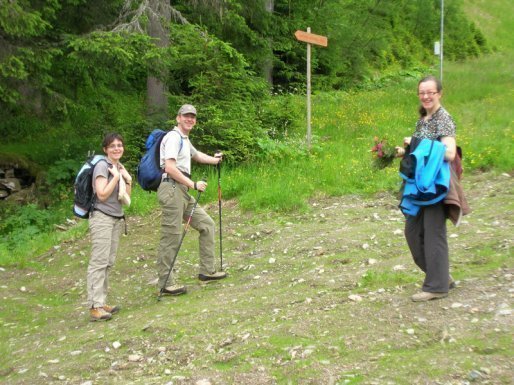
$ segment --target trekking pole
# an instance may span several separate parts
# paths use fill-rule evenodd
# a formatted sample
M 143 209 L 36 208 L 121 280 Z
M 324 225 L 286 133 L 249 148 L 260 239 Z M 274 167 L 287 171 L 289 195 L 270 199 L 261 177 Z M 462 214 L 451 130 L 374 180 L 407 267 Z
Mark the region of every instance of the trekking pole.
M 219 240 L 220 248 L 220 270 L 223 271 L 223 264 L 222 243 L 222 201 L 221 180 L 221 164 L 219 163 L 217 164 L 218 178 L 218 198 L 219 218 L 219 222 L 220 242 Z
M 189 228 L 192 217 L 195 211 L 199 201 L 202 192 L 198 191 L 197 197 L 190 214 L 184 227 L 184 228 L 178 247 L 174 256 L 171 263 L 166 279 L 164 283 L 163 287 L 161 287 L 157 300 L 160 301 L 162 295 L 172 271 L 175 262 L 182 244 L 186 234 Z

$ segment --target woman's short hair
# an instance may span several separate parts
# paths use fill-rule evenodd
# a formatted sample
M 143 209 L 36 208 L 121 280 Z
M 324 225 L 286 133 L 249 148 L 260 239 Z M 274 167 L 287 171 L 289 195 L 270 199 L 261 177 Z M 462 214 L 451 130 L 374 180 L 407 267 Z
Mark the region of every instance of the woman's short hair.
M 109 133 L 105 135 L 103 140 L 102 143 L 102 147 L 105 148 L 109 146 L 114 140 L 119 140 L 123 145 L 124 143 L 124 141 L 121 135 L 117 133 Z

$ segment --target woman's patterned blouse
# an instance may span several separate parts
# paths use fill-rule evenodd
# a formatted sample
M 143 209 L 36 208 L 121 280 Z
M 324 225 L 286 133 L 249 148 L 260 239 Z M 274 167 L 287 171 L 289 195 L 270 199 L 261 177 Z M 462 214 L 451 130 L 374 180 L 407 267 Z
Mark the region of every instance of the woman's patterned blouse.
M 456 133 L 456 126 L 454 120 L 444 108 L 440 107 L 426 122 L 423 117 L 419 119 L 416 125 L 416 129 L 412 136 L 422 139 L 438 140 L 439 139 L 446 136 L 455 137 Z

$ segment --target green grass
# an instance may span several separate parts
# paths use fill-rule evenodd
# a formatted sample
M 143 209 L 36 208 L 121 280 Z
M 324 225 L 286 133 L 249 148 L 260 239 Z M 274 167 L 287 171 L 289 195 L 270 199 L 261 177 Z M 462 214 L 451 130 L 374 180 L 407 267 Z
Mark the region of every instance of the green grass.
M 362 276 L 358 284 L 360 288 L 364 289 L 369 290 L 380 288 L 384 286 L 392 286 L 410 284 L 417 282 L 417 278 L 405 273 L 401 272 L 377 271 L 369 270 Z
M 497 50 L 501 52 L 511 51 L 514 47 L 514 40 L 512 34 L 512 25 L 514 25 L 514 14 L 508 10 L 511 5 L 507 0 L 497 0 L 493 1 L 483 0 L 466 0 L 464 3 L 464 8 L 469 17 L 482 31 L 488 40 L 493 46 Z
M 22 269 L 28 267 L 37 268 L 41 266 L 38 257 L 52 252 L 54 246 L 64 241 L 70 241 L 86 235 L 87 227 L 87 222 L 83 222 L 78 225 L 71 228 L 65 232 L 56 230 L 50 232 L 34 234 L 30 239 L 26 239 L 22 242 L 18 242 L 9 247 L 6 242 L 0 242 L 0 266 L 8 267 L 15 266 Z
M 144 191 L 139 185 L 135 184 L 134 185 L 131 196 L 131 203 L 130 207 L 124 209 L 127 216 L 128 215 L 135 215 L 144 216 L 148 215 L 157 209 L 159 206 L 156 192 L 150 192 Z

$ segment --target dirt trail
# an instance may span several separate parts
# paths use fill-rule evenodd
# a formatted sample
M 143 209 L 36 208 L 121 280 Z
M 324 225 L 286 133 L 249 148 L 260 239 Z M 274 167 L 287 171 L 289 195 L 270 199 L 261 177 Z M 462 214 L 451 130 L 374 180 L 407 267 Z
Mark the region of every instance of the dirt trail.
M 224 202 L 224 257 L 229 278 L 219 283 L 203 284 L 196 281 L 197 245 L 194 231 L 186 239 L 177 264 L 179 279 L 189 287 L 188 295 L 155 302 L 156 287 L 147 284 L 155 278 L 155 257 L 158 240 L 157 218 L 129 218 L 130 236 L 122 239 L 121 254 L 112 273 L 110 299 L 124 308 L 111 322 L 89 324 L 84 306 L 85 271 L 89 246 L 87 238 L 64 244 L 44 256 L 44 269 L 22 271 L 2 271 L 2 353 L 0 380 L 14 384 L 44 383 L 75 384 L 420 384 L 512 384 L 514 271 L 512 255 L 514 217 L 514 184 L 512 176 L 486 173 L 467 176 L 463 184 L 473 211 L 458 228 L 448 227 L 452 273 L 459 283 L 446 299 L 421 304 L 410 301 L 410 295 L 418 291 L 423 277 L 412 262 L 403 236 L 403 219 L 394 194 L 382 193 L 372 197 L 350 196 L 312 200 L 309 212 L 275 215 L 271 213 L 242 213 L 234 202 Z M 205 208 L 215 217 L 217 204 Z

